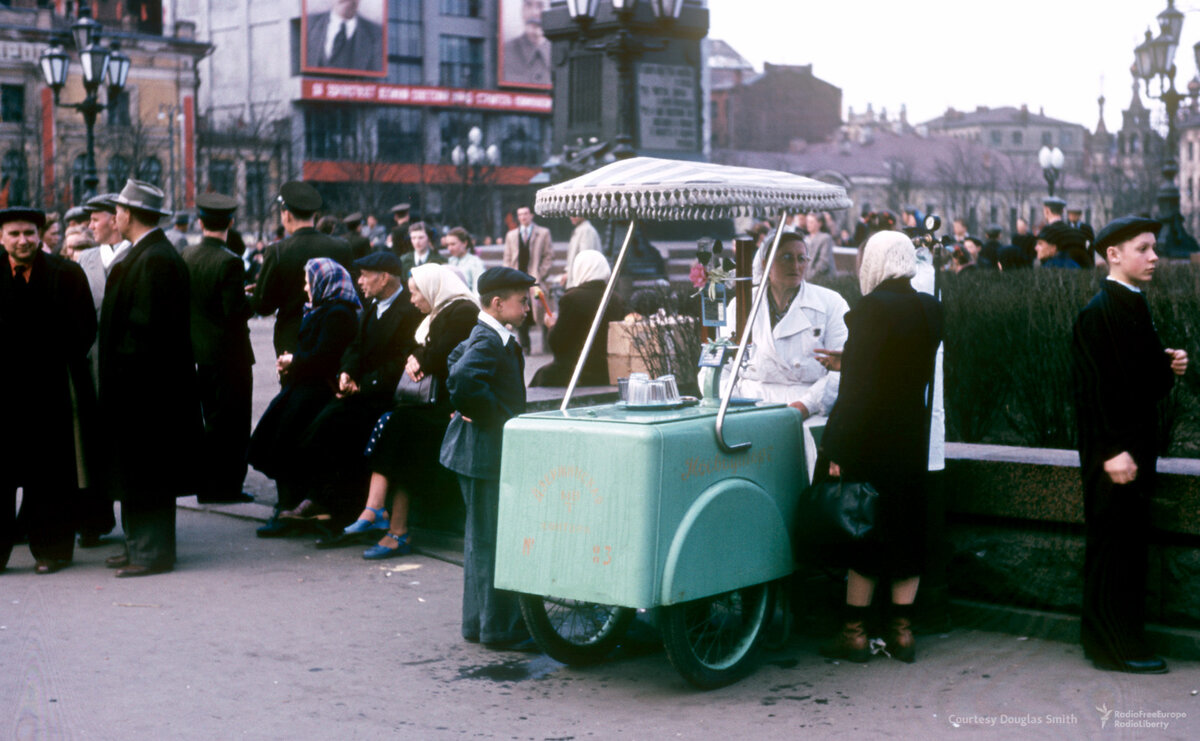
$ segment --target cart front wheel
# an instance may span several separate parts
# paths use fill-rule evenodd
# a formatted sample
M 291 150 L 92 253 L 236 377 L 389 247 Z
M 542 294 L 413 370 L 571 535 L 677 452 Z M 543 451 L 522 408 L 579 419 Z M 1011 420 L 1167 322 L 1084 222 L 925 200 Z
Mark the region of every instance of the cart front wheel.
M 772 610 L 774 588 L 772 584 L 760 584 L 688 602 L 661 608 L 660 623 L 666 653 L 673 666 L 688 682 L 702 689 L 712 689 L 736 682 L 748 674 L 754 667 Z
M 635 617 L 633 609 L 521 593 L 519 598 L 520 606 L 527 628 L 539 647 L 550 657 L 565 664 L 579 666 L 597 663 L 610 653 L 617 645 Z

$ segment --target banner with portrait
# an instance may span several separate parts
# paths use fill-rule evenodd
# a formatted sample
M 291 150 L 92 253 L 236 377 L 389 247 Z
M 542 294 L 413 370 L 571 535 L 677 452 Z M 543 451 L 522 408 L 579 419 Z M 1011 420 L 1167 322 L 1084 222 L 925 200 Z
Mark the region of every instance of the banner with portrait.
M 386 0 L 302 0 L 301 31 L 301 72 L 356 76 L 383 77 L 387 75 L 387 19 Z
M 548 8 L 549 0 L 499 0 L 499 49 L 498 82 L 499 86 L 544 89 L 552 88 L 551 65 L 551 45 L 542 32 L 542 13 Z

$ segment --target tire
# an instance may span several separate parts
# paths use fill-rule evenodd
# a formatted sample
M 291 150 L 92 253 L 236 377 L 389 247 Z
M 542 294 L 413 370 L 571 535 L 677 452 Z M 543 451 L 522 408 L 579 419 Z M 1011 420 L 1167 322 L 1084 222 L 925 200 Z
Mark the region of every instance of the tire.
M 635 617 L 636 611 L 632 609 L 522 593 L 519 597 L 520 608 L 528 630 L 540 648 L 551 658 L 568 665 L 583 666 L 594 664 L 605 658 L 618 644 Z
M 768 623 L 773 613 L 774 584 L 760 584 L 660 609 L 660 626 L 667 655 L 673 666 L 691 684 L 702 689 L 718 688 L 740 680 L 755 668 Z

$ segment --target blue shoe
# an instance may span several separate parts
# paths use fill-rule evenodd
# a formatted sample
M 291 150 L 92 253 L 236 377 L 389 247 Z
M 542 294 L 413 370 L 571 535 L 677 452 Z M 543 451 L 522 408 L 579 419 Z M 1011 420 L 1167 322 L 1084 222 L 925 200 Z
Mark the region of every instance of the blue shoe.
M 408 541 L 408 534 L 401 536 L 388 532 L 385 537 L 391 538 L 397 543 L 396 547 L 392 547 L 380 545 L 375 545 L 363 552 L 363 558 L 367 560 L 377 560 L 404 555 L 410 554 L 412 549 Z
M 344 528 L 344 533 L 348 535 L 358 534 L 376 530 L 388 530 L 390 526 L 389 520 L 386 516 L 386 509 L 365 508 L 375 514 L 375 519 L 371 520 L 359 519 L 354 523 Z

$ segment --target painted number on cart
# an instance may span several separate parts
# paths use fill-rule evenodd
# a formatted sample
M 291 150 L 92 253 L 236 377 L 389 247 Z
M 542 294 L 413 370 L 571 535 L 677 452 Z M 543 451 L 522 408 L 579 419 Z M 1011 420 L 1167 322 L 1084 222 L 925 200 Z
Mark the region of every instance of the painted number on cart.
M 610 565 L 612 561 L 612 546 L 607 546 L 595 545 L 592 550 L 593 554 L 592 560 L 594 564 L 605 566 Z

